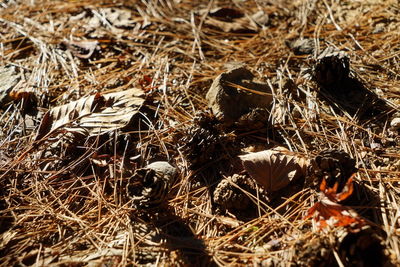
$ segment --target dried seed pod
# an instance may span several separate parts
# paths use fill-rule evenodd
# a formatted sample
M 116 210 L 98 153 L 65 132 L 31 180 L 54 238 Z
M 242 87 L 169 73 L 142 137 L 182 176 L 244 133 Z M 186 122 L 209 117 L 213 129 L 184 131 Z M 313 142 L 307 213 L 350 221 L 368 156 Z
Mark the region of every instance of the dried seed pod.
M 248 180 L 246 176 L 242 175 L 234 174 L 234 175 L 220 181 L 213 193 L 213 198 L 214 202 L 218 204 L 227 209 L 243 210 L 249 207 L 250 203 L 250 200 L 243 191 L 236 187 L 238 186 L 242 188 L 247 191 L 248 187 Z
M 245 169 L 250 175 L 255 180 L 263 186 L 269 192 L 277 191 L 285 187 L 292 181 L 304 175 L 307 163 L 305 159 L 294 155 L 290 155 L 288 150 L 284 149 L 285 150 L 272 149 L 240 156 L 240 158 Z
M 314 77 L 319 86 L 325 88 L 337 85 L 344 81 L 344 80 L 348 78 L 350 71 L 350 65 L 348 56 L 342 51 L 337 51 L 332 47 L 328 47 L 320 54 L 314 67 Z
M 153 207 L 162 204 L 165 200 L 175 180 L 176 174 L 176 168 L 172 166 L 167 162 L 162 161 L 158 161 L 148 165 L 144 168 L 140 169 L 139 168 L 130 180 L 127 185 L 127 193 L 132 199 L 135 206 L 140 207 Z
M 315 158 L 311 160 L 308 170 L 312 185 L 316 188 L 320 185 L 324 178 L 327 182 L 327 187 L 333 187 L 337 181 L 339 185 L 338 188 L 338 192 L 341 192 L 350 176 L 358 170 L 355 166 L 355 160 L 350 157 L 350 155 L 343 151 L 337 150 L 324 150 L 318 154 Z

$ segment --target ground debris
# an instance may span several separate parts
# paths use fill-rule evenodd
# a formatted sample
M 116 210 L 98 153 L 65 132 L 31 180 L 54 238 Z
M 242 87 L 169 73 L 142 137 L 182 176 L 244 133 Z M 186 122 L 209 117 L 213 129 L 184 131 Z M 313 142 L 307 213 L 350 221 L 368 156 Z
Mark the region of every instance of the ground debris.
M 338 50 L 332 47 L 327 47 L 318 57 L 313 70 L 313 75 L 314 79 L 320 88 L 319 95 L 330 102 L 330 105 L 339 107 L 342 111 L 346 112 L 351 116 L 355 116 L 362 120 L 367 120 L 372 117 L 382 114 L 387 113 L 393 109 L 390 104 L 383 100 L 373 91 L 367 88 L 365 84 L 357 77 L 350 67 L 350 58 L 344 51 Z
M 248 178 L 244 175 L 233 174 L 234 175 L 221 180 L 222 181 L 218 184 L 213 193 L 213 198 L 214 202 L 218 204 L 227 209 L 232 209 L 243 210 L 248 208 L 250 204 L 250 200 L 242 190 L 247 191 L 243 186 L 248 185 Z
M 311 237 L 308 236 L 306 239 L 301 239 L 296 242 L 294 247 L 295 255 L 293 261 L 293 263 L 299 266 L 336 266 L 336 261 L 333 253 L 334 243 L 323 235 L 319 234 L 316 234 Z
M 169 197 L 170 191 L 176 179 L 177 172 L 176 168 L 172 166 L 167 162 L 158 161 L 152 163 L 141 169 L 137 169 L 134 175 L 129 180 L 127 186 L 127 194 L 132 200 L 135 207 L 154 207 L 165 203 L 167 197 Z
M 16 71 L 14 66 L 8 66 L 0 68 L 0 73 L 0 108 L 4 110 L 4 105 L 11 101 L 11 98 L 9 94 L 20 79 L 20 76 Z
M 341 192 L 350 176 L 358 170 L 355 166 L 356 162 L 348 153 L 340 150 L 330 149 L 322 151 L 310 161 L 310 164 L 308 168 L 308 178 L 315 189 L 321 184 L 321 183 L 324 178 L 327 182 L 327 186 L 331 188 L 333 187 L 335 183 L 339 183 L 338 192 Z
M 241 116 L 249 112 L 255 108 L 270 108 L 272 100 L 271 90 L 267 84 L 254 81 L 254 75 L 249 70 L 244 67 L 240 67 L 219 75 L 214 81 L 209 90 L 206 96 L 209 106 L 215 115 L 223 121 L 230 123 L 234 122 Z
M 268 14 L 261 10 L 258 11 L 253 14 L 245 14 L 240 10 L 233 8 L 224 7 L 220 8 L 216 8 L 209 11 L 205 24 L 211 27 L 216 28 L 225 32 L 256 32 L 263 26 L 267 25 L 269 21 Z M 203 15 L 208 10 L 200 10 L 199 13 Z
M 0 266 L 154 266 L 348 266 L 381 266 L 400 265 L 399 232 L 400 141 L 398 117 L 400 67 L 398 30 L 400 26 L 398 1 L 210 1 L 206 0 L 86 1 L 19 0 L 2 1 L 0 11 L 0 106 Z M 258 182 L 250 176 L 252 170 L 245 170 L 239 155 L 268 151 L 267 158 L 257 172 L 263 180 Z M 297 169 L 299 157 L 309 165 L 306 172 Z M 285 147 L 286 151 L 270 152 L 276 146 Z M 131 94 L 133 88 L 140 88 L 138 97 Z
M 96 41 L 89 41 L 91 40 L 85 41 L 69 41 L 67 40 L 61 43 L 67 47 L 67 49 L 71 51 L 73 55 L 79 58 L 86 59 L 90 58 L 98 47 L 98 42 Z
M 306 39 L 301 38 L 300 39 L 288 40 L 285 41 L 285 44 L 292 50 L 295 55 L 308 55 L 314 53 L 315 47 L 315 41 L 312 39 L 304 38 Z
M 285 187 L 291 182 L 304 176 L 306 167 L 308 163 L 304 158 L 289 154 L 291 153 L 284 148 L 278 147 L 273 149 L 252 153 L 240 156 L 244 168 L 256 182 L 262 185 L 267 192 L 272 192 L 277 191 Z
M 225 133 L 224 129 L 216 117 L 208 111 L 200 112 L 193 118 L 193 123 L 188 125 L 185 129 L 183 136 L 177 135 L 176 138 L 182 152 L 189 162 L 189 166 L 191 169 L 195 169 L 208 163 L 215 163 L 228 155 L 234 151 L 232 151 L 234 136 Z
M 350 60 L 344 51 L 339 51 L 332 47 L 328 47 L 317 57 L 317 62 L 314 67 L 314 73 L 316 82 L 322 87 L 327 87 L 338 86 L 345 81 L 344 80 L 348 78 L 350 71 Z
M 342 238 L 339 234 L 339 243 L 340 241 L 338 252 L 344 264 L 350 266 L 392 266 L 389 261 L 387 256 L 385 254 L 383 243 L 383 238 L 380 234 L 380 230 L 375 229 L 370 226 L 368 226 L 355 233 L 350 232 L 348 233 L 344 232 Z
M 139 89 L 131 89 L 124 91 L 115 93 L 91 95 L 58 107 L 53 108 L 46 113 L 43 118 L 39 127 L 35 140 L 39 140 L 46 136 L 56 133 L 58 131 L 65 130 L 71 132 L 75 132 L 89 136 L 100 135 L 126 126 L 138 112 L 145 100 L 143 91 Z

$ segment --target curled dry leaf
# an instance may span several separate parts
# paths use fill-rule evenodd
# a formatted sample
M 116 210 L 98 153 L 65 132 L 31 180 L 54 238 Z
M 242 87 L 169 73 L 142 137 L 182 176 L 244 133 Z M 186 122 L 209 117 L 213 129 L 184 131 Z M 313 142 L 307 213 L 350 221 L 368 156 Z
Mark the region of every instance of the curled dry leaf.
M 22 70 L 17 71 L 15 66 L 8 66 L 0 68 L 0 109 L 12 102 L 19 103 L 19 108 L 22 114 L 31 114 L 36 112 L 37 102 L 38 98 L 36 97 L 35 93 L 39 93 L 30 86 L 26 84 L 28 84 L 24 77 L 24 74 Z
M 393 117 L 390 123 L 390 128 L 392 131 L 396 131 L 400 130 L 400 113 L 396 113 Z
M 312 207 L 308 211 L 308 213 L 305 219 L 311 218 L 316 213 L 315 219 L 318 223 L 320 228 L 325 228 L 329 226 L 340 227 L 340 226 L 349 228 L 349 230 L 358 230 L 367 223 L 356 213 L 356 212 L 349 207 L 337 203 L 346 199 L 352 194 L 353 190 L 353 176 L 349 178 L 344 189 L 339 193 L 337 192 L 338 188 L 338 183 L 335 184 L 333 188 L 327 187 L 327 183 L 324 178 L 320 186 L 320 200 Z
M 302 39 L 287 40 L 286 39 L 285 44 L 292 50 L 295 55 L 308 55 L 313 53 L 315 49 L 315 44 L 313 39 L 307 39 L 309 38 L 304 39 L 300 38 Z
M 208 101 L 208 105 L 216 116 L 222 121 L 230 123 L 235 122 L 243 115 L 256 108 L 261 108 L 269 110 L 273 101 L 271 89 L 268 84 L 259 82 L 255 78 L 251 71 L 244 67 L 237 67 L 221 74 L 215 79 L 206 95 L 206 100 Z
M 113 130 L 123 128 L 131 121 L 132 117 L 138 113 L 140 108 L 144 102 L 144 94 L 142 90 L 138 89 L 132 89 L 124 91 L 105 94 L 103 95 L 98 93 L 64 105 L 56 107 L 46 112 L 41 122 L 35 140 L 41 140 L 44 136 L 52 134 L 62 129 L 71 132 L 75 132 L 90 136 L 100 135 Z
M 98 48 L 98 41 L 64 41 L 63 43 L 67 48 L 67 49 L 71 51 L 73 55 L 79 58 L 87 59 L 91 57 L 96 49 Z
M 285 187 L 292 181 L 299 178 L 304 175 L 307 163 L 307 162 L 304 158 L 294 155 L 290 155 L 290 152 L 283 148 L 275 148 L 275 149 L 260 151 L 261 152 L 250 153 L 246 155 L 240 156 L 243 166 L 250 176 L 263 186 L 268 192 L 277 191 Z
M 205 21 L 205 24 L 214 27 L 223 31 L 224 32 L 248 32 L 246 31 L 257 32 L 259 29 L 259 25 L 263 25 L 267 24 L 269 19 L 267 14 L 262 11 L 257 12 L 251 15 L 250 14 L 246 14 L 239 10 L 231 8 L 223 7 L 225 8 L 217 8 L 210 11 Z M 199 13 L 202 14 L 208 10 L 201 10 Z

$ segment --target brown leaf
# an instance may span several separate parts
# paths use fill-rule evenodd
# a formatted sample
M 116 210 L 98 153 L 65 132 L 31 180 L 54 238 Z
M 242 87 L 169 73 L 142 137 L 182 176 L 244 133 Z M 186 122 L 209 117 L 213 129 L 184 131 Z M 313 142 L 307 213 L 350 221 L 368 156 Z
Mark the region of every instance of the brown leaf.
M 259 82 L 255 78 L 251 71 L 244 67 L 236 67 L 221 74 L 217 77 L 215 79 L 206 95 L 206 98 L 208 105 L 219 119 L 230 123 L 235 122 L 243 115 L 257 108 L 261 108 L 270 109 L 273 99 L 271 90 L 268 84 Z
M 205 24 L 215 27 L 225 32 L 249 32 L 247 31 L 256 32 L 260 29 L 258 25 L 265 25 L 268 21 L 268 15 L 261 11 L 255 13 L 251 15 L 247 13 L 247 15 L 240 11 L 236 9 L 230 8 L 217 8 L 210 11 L 208 16 L 205 21 Z M 205 11 L 203 9 L 200 14 Z
M 309 209 L 308 214 L 305 219 L 311 218 L 315 213 L 315 221 L 318 222 L 319 226 L 321 229 L 325 228 L 329 226 L 338 227 L 349 227 L 352 229 L 359 229 L 367 223 L 353 210 L 349 207 L 341 205 L 337 203 L 333 202 L 326 198 L 323 198 L 321 201 L 317 202 L 314 206 Z
M 132 89 L 114 93 L 92 95 L 64 105 L 56 107 L 46 112 L 40 124 L 35 140 L 39 140 L 46 136 L 63 129 L 70 132 L 77 132 L 89 136 L 100 135 L 113 130 L 125 127 L 130 121 L 134 115 L 138 113 L 139 109 L 144 102 L 144 92 L 140 89 Z
M 343 191 L 339 193 L 337 192 L 338 188 L 338 184 L 337 182 L 333 188 L 327 187 L 327 183 L 324 178 L 320 186 L 320 200 L 311 207 L 308 211 L 308 213 L 305 219 L 311 218 L 315 214 L 315 219 L 319 224 L 320 229 L 328 227 L 326 226 L 342 227 L 346 227 L 350 229 L 355 230 L 359 229 L 367 223 L 352 209 L 350 207 L 344 206 L 336 202 L 344 200 L 352 194 L 353 190 L 353 179 L 354 175 L 349 178 Z
M 206 19 L 205 23 L 208 25 L 218 28 L 224 32 L 234 32 L 249 31 L 256 32 L 258 29 L 257 24 L 245 17 L 242 18 L 238 19 L 237 19 L 232 22 L 221 21 L 216 19 L 210 18 Z
M 240 18 L 244 16 L 244 14 L 240 11 L 236 9 L 230 8 L 228 8 L 224 7 L 226 8 L 217 8 L 210 11 L 209 14 L 212 17 L 214 17 L 219 20 L 226 21 L 231 21 L 234 19 Z
M 18 83 L 21 79 L 21 74 L 17 73 L 16 68 L 13 66 L 8 66 L 4 67 L 1 67 L 0 70 L 0 109 L 4 103 L 5 104 L 11 100 L 9 95 L 13 88 L 17 87 Z M 27 83 L 22 79 L 23 81 L 23 85 Z
M 9 94 L 10 99 L 14 100 L 15 102 L 20 104 L 19 105 L 20 109 L 23 114 L 35 114 L 37 110 L 37 105 L 38 99 L 35 93 L 35 90 L 31 87 L 27 87 L 22 86 L 22 79 L 11 91 Z M 38 93 L 37 90 L 36 93 Z
M 240 156 L 243 166 L 250 176 L 263 186 L 264 186 L 267 191 L 276 191 L 281 189 L 288 185 L 292 181 L 304 175 L 304 171 L 306 163 L 305 159 L 294 155 L 289 155 L 288 152 L 276 149 L 271 149 Z

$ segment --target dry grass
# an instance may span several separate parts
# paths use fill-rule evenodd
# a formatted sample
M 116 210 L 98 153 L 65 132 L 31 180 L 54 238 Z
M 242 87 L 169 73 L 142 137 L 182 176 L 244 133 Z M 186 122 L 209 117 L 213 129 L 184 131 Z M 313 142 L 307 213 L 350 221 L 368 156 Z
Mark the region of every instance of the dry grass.
M 215 212 L 210 192 L 222 174 L 231 175 L 231 166 L 208 165 L 192 170 L 187 158 L 181 153 L 174 137 L 185 133 L 197 111 L 206 109 L 205 95 L 213 79 L 232 64 L 243 63 L 260 79 L 270 83 L 275 93 L 275 104 L 286 108 L 284 120 L 270 126 L 279 139 L 260 131 L 233 133 L 261 143 L 280 144 L 309 158 L 328 148 L 340 149 L 350 153 L 360 167 L 355 180 L 377 199 L 369 199 L 360 192 L 362 200 L 356 210 L 385 232 L 385 253 L 393 264 L 400 264 L 400 155 L 398 132 L 388 131 L 392 114 L 360 120 L 343 110 L 336 109 L 317 96 L 317 86 L 305 75 L 314 60 L 307 56 L 295 56 L 285 44 L 285 40 L 303 37 L 314 39 L 317 48 L 315 56 L 329 45 L 346 51 L 350 55 L 352 72 L 371 90 L 395 108 L 400 105 L 400 8 L 397 1 L 199 1 L 184 0 L 118 1 L 4 1 L 0 7 L 0 66 L 14 66 L 22 76 L 19 91 L 32 91 L 38 100 L 38 114 L 32 115 L 16 101 L 1 107 L 0 158 L 0 212 L 1 216 L 0 261 L 3 266 L 20 265 L 83 265 L 88 264 L 133 265 L 149 263 L 159 265 L 196 265 L 200 262 L 219 265 L 245 265 L 278 262 L 284 266 L 299 261 L 299 244 L 305 240 L 304 251 L 312 240 L 332 240 L 333 233 L 319 233 L 309 220 L 302 219 L 315 200 L 315 191 L 305 187 L 264 204 L 252 196 L 258 207 L 256 216 L 240 220 L 233 214 Z M 47 109 L 98 92 L 108 92 L 143 86 L 143 77 L 151 77 L 149 108 L 157 112 L 156 118 L 149 118 L 151 126 L 146 130 L 134 129 L 128 133 L 117 131 L 108 136 L 81 140 L 78 145 L 49 139 L 44 145 L 31 149 L 36 126 Z M 125 196 L 123 184 L 136 168 L 159 159 L 169 161 L 178 167 L 179 178 L 162 210 L 136 210 Z M 207 11 L 216 7 L 231 7 L 251 15 L 262 9 L 269 17 L 268 24 L 246 31 L 226 32 L 207 23 Z M 89 60 L 79 59 L 61 45 L 64 40 L 97 39 L 100 47 Z M 304 98 L 288 98 L 282 90 L 287 79 L 292 79 Z M 129 11 L 131 16 L 125 20 L 109 21 L 107 8 Z M 98 154 L 106 155 L 107 166 L 97 166 L 92 160 Z M 194 178 L 207 181 L 194 187 Z M 217 171 L 206 171 L 211 167 Z

